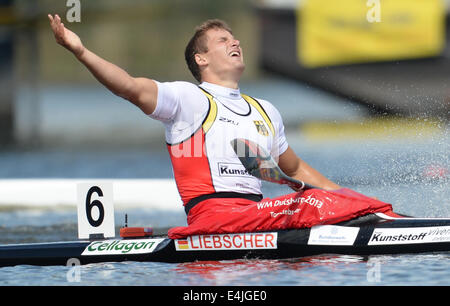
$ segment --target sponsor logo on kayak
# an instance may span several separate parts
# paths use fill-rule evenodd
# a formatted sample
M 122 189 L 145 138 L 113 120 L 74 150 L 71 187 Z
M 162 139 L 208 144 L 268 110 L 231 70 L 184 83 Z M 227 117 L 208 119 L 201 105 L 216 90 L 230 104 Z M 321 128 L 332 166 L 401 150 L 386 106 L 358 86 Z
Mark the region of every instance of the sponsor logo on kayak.
M 228 250 L 251 249 L 277 249 L 277 232 L 272 232 L 270 233 L 251 233 L 229 234 L 220 234 L 202 235 L 190 236 L 185 239 L 176 239 L 175 242 L 176 251 L 216 250 Z
M 325 225 L 321 226 L 316 226 L 312 227 L 310 231 L 310 235 L 308 241 L 308 245 L 353 245 L 359 231 L 359 227 L 349 227 L 330 225 Z
M 450 226 L 442 226 L 440 227 L 428 227 L 406 228 L 381 228 L 375 229 L 369 241 L 368 245 L 376 245 L 399 244 L 427 243 L 446 242 L 450 241 Z
M 155 249 L 164 239 L 142 239 L 130 240 L 107 240 L 95 241 L 88 245 L 85 249 L 81 255 L 114 255 L 135 254 L 139 254 L 152 253 Z

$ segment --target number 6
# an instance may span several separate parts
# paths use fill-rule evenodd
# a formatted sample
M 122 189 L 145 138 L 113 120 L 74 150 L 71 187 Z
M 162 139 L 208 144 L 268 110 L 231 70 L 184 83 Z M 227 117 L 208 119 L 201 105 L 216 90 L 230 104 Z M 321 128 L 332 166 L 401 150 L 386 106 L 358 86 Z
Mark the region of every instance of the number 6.
M 97 193 L 99 197 L 103 197 L 103 193 L 101 189 L 97 186 L 92 186 L 89 190 L 87 194 L 86 201 L 86 213 L 89 224 L 93 226 L 93 227 L 97 227 L 101 225 L 103 221 L 104 217 L 105 214 L 103 205 L 99 200 L 95 200 L 91 202 L 91 198 L 93 193 Z M 94 220 L 92 216 L 92 209 L 93 207 L 97 207 L 99 211 L 99 215 L 97 220 Z

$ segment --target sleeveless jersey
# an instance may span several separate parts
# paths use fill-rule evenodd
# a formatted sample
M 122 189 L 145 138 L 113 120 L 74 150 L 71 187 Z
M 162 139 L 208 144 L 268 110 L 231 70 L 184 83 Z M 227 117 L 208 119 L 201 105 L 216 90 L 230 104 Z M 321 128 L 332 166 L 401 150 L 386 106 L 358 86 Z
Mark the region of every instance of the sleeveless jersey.
M 203 83 L 199 86 L 185 82 L 173 82 L 171 83 L 158 83 L 158 102 L 154 113 L 150 116 L 163 122 L 166 126 L 166 141 L 172 164 L 175 180 L 184 205 L 192 199 L 204 195 L 220 192 L 232 192 L 248 194 L 261 194 L 261 182 L 246 171 L 230 143 L 235 138 L 245 138 L 256 142 L 270 152 L 276 158 L 288 148 L 280 115 L 270 103 L 241 94 L 239 90 L 235 90 L 208 83 Z

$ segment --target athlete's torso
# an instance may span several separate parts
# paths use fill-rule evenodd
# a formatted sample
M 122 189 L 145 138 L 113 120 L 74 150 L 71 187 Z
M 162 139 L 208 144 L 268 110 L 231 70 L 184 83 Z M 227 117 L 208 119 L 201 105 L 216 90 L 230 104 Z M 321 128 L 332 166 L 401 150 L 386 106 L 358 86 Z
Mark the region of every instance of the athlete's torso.
M 261 102 L 248 96 L 240 94 L 239 90 L 230 89 L 207 83 L 203 83 L 198 87 L 191 86 L 186 83 L 173 88 L 182 99 L 173 104 L 172 108 L 178 108 L 173 113 L 173 118 L 159 119 L 166 124 L 166 140 L 172 163 L 177 186 L 184 204 L 199 196 L 221 192 L 233 192 L 247 194 L 261 194 L 261 183 L 258 179 L 248 174 L 240 162 L 230 143 L 235 138 L 245 138 L 256 142 L 275 155 L 284 151 L 287 147 L 280 117 L 278 113 L 267 101 Z M 160 102 L 170 104 L 169 100 L 176 100 L 176 95 L 169 98 L 162 97 Z M 163 85 L 158 84 L 162 91 L 161 95 L 170 88 L 168 82 Z M 164 111 L 160 105 L 159 114 L 170 112 L 169 108 Z M 158 117 L 158 113 L 151 116 Z

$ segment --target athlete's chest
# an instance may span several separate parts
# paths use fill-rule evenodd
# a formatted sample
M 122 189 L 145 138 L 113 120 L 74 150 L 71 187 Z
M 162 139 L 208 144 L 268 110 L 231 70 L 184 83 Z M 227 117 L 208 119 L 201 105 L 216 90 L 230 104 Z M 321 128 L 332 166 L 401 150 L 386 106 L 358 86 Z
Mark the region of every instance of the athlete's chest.
M 216 111 L 215 118 L 205 135 L 206 150 L 209 158 L 212 160 L 217 157 L 220 161 L 237 158 L 235 152 L 232 150 L 231 141 L 236 138 L 240 138 L 252 140 L 262 146 L 267 150 L 271 151 L 273 144 L 273 135 L 269 126 L 264 117 L 256 107 L 250 103 L 244 100 L 234 104 L 226 104 L 221 101 L 214 100 Z
M 243 97 L 239 100 L 229 101 L 222 101 L 218 99 L 213 99 L 217 106 L 217 114 L 212 129 L 211 134 L 223 133 L 223 138 L 238 137 L 243 138 L 267 137 L 268 139 L 271 135 L 270 128 L 270 119 L 262 114 L 259 109 L 247 101 Z

